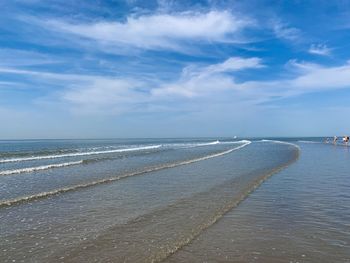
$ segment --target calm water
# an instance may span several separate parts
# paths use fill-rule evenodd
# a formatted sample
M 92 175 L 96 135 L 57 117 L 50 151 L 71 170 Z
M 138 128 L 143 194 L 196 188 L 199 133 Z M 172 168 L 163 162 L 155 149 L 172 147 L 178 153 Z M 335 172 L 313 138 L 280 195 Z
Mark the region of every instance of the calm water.
M 349 262 L 350 196 L 350 155 L 349 148 L 318 143 L 297 142 L 320 139 L 289 139 L 282 143 L 277 141 L 216 139 L 91 140 L 76 140 L 0 141 L 0 262 L 148 262 L 155 261 L 188 262 L 218 261 L 253 262 Z
M 253 193 L 238 207 L 225 214 L 219 222 L 205 231 L 189 245 L 168 259 L 167 262 L 292 262 L 350 262 L 350 149 L 346 147 L 328 145 L 317 143 L 304 142 L 298 143 L 301 149 L 301 154 L 298 161 L 284 170 L 270 178 Z

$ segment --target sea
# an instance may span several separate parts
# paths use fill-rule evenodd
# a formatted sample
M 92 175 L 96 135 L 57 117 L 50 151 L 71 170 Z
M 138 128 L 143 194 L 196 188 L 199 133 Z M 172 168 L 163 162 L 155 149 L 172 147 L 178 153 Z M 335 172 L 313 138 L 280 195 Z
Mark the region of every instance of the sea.
M 268 263 L 281 262 L 295 263 L 300 262 L 350 263 L 350 147 L 341 143 L 325 143 L 323 138 L 231 138 L 114 139 L 82 140 L 0 140 L 0 262 L 264 262 Z

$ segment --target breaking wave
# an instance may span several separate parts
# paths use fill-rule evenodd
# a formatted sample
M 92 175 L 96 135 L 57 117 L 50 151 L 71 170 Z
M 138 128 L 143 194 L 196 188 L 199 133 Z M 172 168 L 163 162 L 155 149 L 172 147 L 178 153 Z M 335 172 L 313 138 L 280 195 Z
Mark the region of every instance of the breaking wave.
M 159 148 L 162 146 L 160 145 L 151 145 L 153 146 L 134 147 L 130 148 L 118 149 L 101 151 L 81 152 L 63 154 L 49 155 L 34 156 L 17 158 L 4 159 L 0 159 L 0 163 L 18 162 L 25 161 L 29 161 L 47 159 L 63 158 L 68 157 L 84 156 L 93 155 L 105 154 L 112 153 L 118 153 L 136 151 L 155 149 Z
M 232 141 L 221 141 L 217 140 L 215 141 L 209 142 L 191 143 L 179 143 L 163 144 L 163 146 L 167 147 L 179 147 L 190 148 L 206 146 L 226 144 L 238 144 L 250 142 L 248 140 Z
M 24 168 L 11 170 L 0 171 L 0 176 L 3 176 L 16 174 L 25 173 L 37 171 L 46 170 L 55 168 L 59 168 L 69 166 L 83 164 L 83 160 L 79 160 L 81 161 L 70 162 L 55 164 L 46 165 L 33 167 Z
M 133 176 L 138 176 L 144 174 L 161 170 L 189 164 L 209 159 L 221 156 L 242 148 L 250 144 L 250 141 L 246 141 L 245 143 L 237 147 L 228 150 L 213 154 L 202 157 L 192 159 L 178 162 L 174 163 L 165 164 L 160 166 L 146 168 L 146 169 L 108 178 L 86 183 L 70 186 L 65 187 L 32 195 L 19 197 L 17 198 L 0 201 L 0 207 L 8 206 L 24 202 L 26 202 L 55 195 L 66 192 L 68 192 L 93 186 L 113 182 L 125 178 Z
M 234 178 L 207 190 L 203 192 L 197 193 L 188 198 L 181 199 L 165 207 L 155 210 L 150 213 L 142 215 L 127 222 L 127 227 L 118 225 L 113 226 L 94 240 L 90 240 L 78 245 L 69 251 L 69 257 L 75 261 L 81 260 L 82 249 L 84 249 L 84 257 L 90 257 L 96 260 L 105 251 L 110 248 L 110 243 L 111 237 L 118 236 L 118 240 L 113 243 L 114 248 L 118 248 L 120 253 L 113 254 L 114 260 L 125 258 L 124 251 L 129 249 L 136 255 L 129 260 L 133 261 L 146 256 L 145 262 L 162 262 L 178 251 L 182 249 L 219 220 L 227 213 L 236 207 L 267 179 L 297 160 L 299 153 L 299 148 L 294 144 L 291 154 L 288 158 L 272 166 L 268 166 L 262 170 L 251 172 L 245 172 L 238 177 Z M 137 240 L 132 249 L 129 248 L 129 242 L 122 242 L 130 239 L 131 236 Z M 274 143 L 290 145 L 291 144 L 278 141 L 268 141 Z M 159 233 L 168 233 L 164 238 L 159 238 Z M 152 245 L 149 246 L 149 240 L 152 240 Z M 143 248 L 148 247 L 147 253 Z M 153 231 L 156 224 L 157 231 Z M 177 224 L 173 224 L 175 218 Z M 165 222 L 160 224 L 157 222 Z
M 315 141 L 310 141 L 300 140 L 298 142 L 305 143 L 318 144 L 323 142 Z
M 292 146 L 298 148 L 300 151 L 300 147 L 297 145 L 296 144 L 284 141 L 272 140 L 264 139 L 260 141 L 263 142 L 270 142 L 279 144 L 283 144 Z

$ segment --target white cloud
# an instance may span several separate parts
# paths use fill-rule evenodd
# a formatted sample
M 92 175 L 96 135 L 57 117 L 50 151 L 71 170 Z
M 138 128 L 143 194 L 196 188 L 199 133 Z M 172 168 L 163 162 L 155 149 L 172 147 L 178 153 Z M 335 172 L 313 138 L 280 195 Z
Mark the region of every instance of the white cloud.
M 309 49 L 308 52 L 312 54 L 324 56 L 329 56 L 331 53 L 331 49 L 326 46 L 328 45 L 320 44 L 312 44 Z
M 268 102 L 272 98 L 276 97 L 280 98 L 284 98 L 292 96 L 297 96 L 303 94 L 323 91 L 328 90 L 337 90 L 346 88 L 350 88 L 350 64 L 334 67 L 325 67 L 320 65 L 308 63 L 299 63 L 295 61 L 288 63 L 292 66 L 295 66 L 297 70 L 295 76 L 291 78 L 283 78 L 270 81 L 249 82 L 241 83 L 246 89 L 252 91 L 249 93 L 254 93 L 260 97 L 260 101 Z
M 316 67 L 312 70 L 307 73 L 300 76 L 293 80 L 291 83 L 294 86 L 304 90 L 314 90 L 333 89 L 346 88 L 350 88 L 350 64 L 344 64 L 346 65 L 335 67 Z
M 301 34 L 300 30 L 294 27 L 291 27 L 287 24 L 277 20 L 272 22 L 272 28 L 274 33 L 277 38 L 283 39 L 291 41 L 296 41 L 300 39 L 301 35 Z
M 0 66 L 4 67 L 11 66 L 11 67 L 16 66 L 27 66 L 44 65 L 61 63 L 63 61 L 57 57 L 50 55 L 45 55 L 41 53 L 29 51 L 14 49 L 12 49 L 0 48 Z
M 205 103 L 220 102 L 235 104 L 255 105 L 263 102 L 268 103 L 274 100 L 303 94 L 328 90 L 336 90 L 350 87 L 350 63 L 334 67 L 328 67 L 304 62 L 290 61 L 287 70 L 291 72 L 292 77 L 277 78 L 269 81 L 236 81 L 235 73 L 241 70 L 251 70 L 258 69 L 264 66 L 259 58 L 251 58 L 231 57 L 221 63 L 204 66 L 194 65 L 185 67 L 177 80 L 173 81 L 147 80 L 140 80 L 133 78 L 93 75 L 65 74 L 0 68 L 0 72 L 11 74 L 18 74 L 33 78 L 48 85 L 55 85 L 60 84 L 62 89 L 51 94 L 50 98 L 45 98 L 61 105 L 66 109 L 70 109 L 79 113 L 117 114 L 134 111 L 143 111 L 147 109 L 170 108 L 174 107 L 170 102 L 176 102 L 176 105 L 184 105 L 181 111 L 185 111 L 189 101 L 191 108 L 202 107 Z
M 221 63 L 217 64 L 206 67 L 203 71 L 209 73 L 213 74 L 214 73 L 219 73 L 224 72 L 237 71 L 252 68 L 260 68 L 264 66 L 261 63 L 261 59 L 255 57 L 251 58 L 232 57 Z
M 220 91 L 234 88 L 236 85 L 233 77 L 224 73 L 227 73 L 242 70 L 263 67 L 259 58 L 250 58 L 232 57 L 221 63 L 203 67 L 185 67 L 180 78 L 177 82 L 166 84 L 159 88 L 151 90 L 154 96 L 161 96 L 178 95 L 187 97 L 204 96 L 209 94 L 207 93 L 215 93 Z
M 7 67 L 0 67 L 0 73 L 14 74 L 21 75 L 31 76 L 31 77 L 39 79 L 51 79 L 55 81 L 59 80 L 62 81 L 71 81 L 73 82 L 78 80 L 81 81 L 87 81 L 92 80 L 99 77 L 100 76 L 88 75 L 70 74 L 56 73 L 40 71 L 28 70 L 24 70 L 15 68 Z
M 221 96 L 222 99 L 230 98 L 232 102 L 244 100 L 254 104 L 309 93 L 327 90 L 334 90 L 346 88 L 350 88 L 350 64 L 346 64 L 338 67 L 326 67 L 316 64 L 302 62 L 298 62 L 294 60 L 289 62 L 288 70 L 292 72 L 295 77 L 285 78 L 279 78 L 268 81 L 251 81 L 247 80 L 239 83 L 235 80 L 234 70 L 230 72 L 234 74 L 225 74 L 225 69 L 222 69 L 225 64 L 232 59 L 236 59 L 240 60 L 243 58 L 232 58 L 222 63 L 210 66 L 200 69 L 185 69 L 181 77 L 178 82 L 163 85 L 161 88 L 151 90 L 154 96 L 165 97 L 181 96 L 189 98 L 199 97 L 203 97 L 210 100 Z M 246 62 L 256 60 L 256 63 L 252 63 L 249 68 L 262 68 L 259 58 L 242 59 Z M 243 65 L 241 69 L 246 69 Z
M 64 91 L 62 95 L 62 100 L 73 106 L 74 111 L 81 113 L 100 113 L 119 114 L 123 112 L 132 110 L 133 108 L 137 108 L 137 105 L 143 102 L 147 101 L 147 93 L 141 92 L 137 89 L 143 87 L 144 83 L 129 79 L 105 78 L 101 77 L 93 80 L 85 86 L 79 85 L 75 85 Z
M 49 86 L 61 85 L 61 89 L 54 92 L 51 96 L 39 99 L 41 104 L 45 104 L 45 100 L 49 100 L 51 104 L 63 104 L 67 105 L 76 112 L 83 113 L 107 113 L 114 114 L 124 112 L 129 110 L 139 103 L 146 100 L 146 94 L 143 89 L 146 85 L 144 82 L 133 79 L 125 78 L 118 78 L 110 76 L 76 74 L 56 73 L 28 70 L 24 70 L 9 68 L 0 68 L 0 73 L 23 75 L 30 78 L 38 83 L 44 83 Z
M 227 11 L 212 11 L 205 13 L 189 12 L 169 14 L 142 15 L 137 17 L 130 16 L 123 22 L 108 22 L 104 21 L 93 23 L 70 23 L 63 21 L 53 20 L 49 20 L 45 22 L 47 28 L 61 32 L 68 33 L 91 40 L 97 41 L 100 45 L 124 46 L 126 45 L 144 49 L 181 49 L 182 42 L 189 41 L 229 42 L 234 42 L 242 30 L 247 27 L 252 25 L 252 21 L 244 17 L 238 17 Z

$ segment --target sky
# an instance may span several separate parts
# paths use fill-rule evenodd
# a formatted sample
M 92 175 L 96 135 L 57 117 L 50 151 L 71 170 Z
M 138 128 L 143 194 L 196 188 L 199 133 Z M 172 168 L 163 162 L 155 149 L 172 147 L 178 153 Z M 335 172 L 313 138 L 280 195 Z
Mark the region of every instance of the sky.
M 242 137 L 265 136 L 325 136 L 350 134 L 350 2 L 346 0 L 333 1 L 313 0 L 306 1 L 298 0 L 281 1 L 265 0 L 202 0 L 198 1 L 172 0 L 144 1 L 140 0 L 49 0 L 0 0 L 0 139 L 65 138 L 194 137 L 238 136 Z

